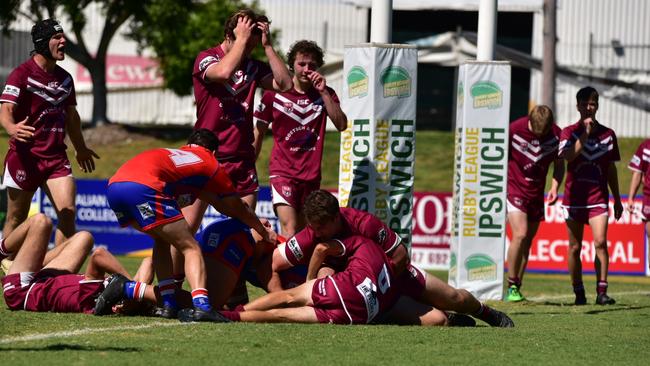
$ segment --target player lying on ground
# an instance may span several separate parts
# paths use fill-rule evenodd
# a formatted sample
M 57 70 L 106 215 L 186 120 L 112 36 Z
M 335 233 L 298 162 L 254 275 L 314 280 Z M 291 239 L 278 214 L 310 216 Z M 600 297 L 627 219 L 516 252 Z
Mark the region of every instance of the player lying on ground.
M 273 254 L 273 271 L 278 272 L 299 264 L 308 264 L 317 244 L 334 239 L 339 239 L 352 235 L 362 235 L 384 251 L 389 258 L 392 269 L 396 276 L 409 276 L 412 281 L 408 295 L 419 303 L 442 310 L 471 315 L 486 322 L 492 326 L 512 327 L 512 320 L 504 314 L 481 303 L 469 292 L 463 289 L 455 289 L 439 279 L 411 265 L 407 251 L 399 236 L 376 217 L 366 212 L 349 208 L 340 208 L 336 197 L 324 190 L 311 192 L 305 203 L 304 212 L 308 224 L 306 228 L 291 238 L 284 244 L 280 244 Z M 327 258 L 326 267 L 340 270 L 342 265 L 341 261 Z M 328 273 L 322 272 L 319 277 Z
M 126 281 L 127 272 L 117 259 L 103 248 L 98 248 L 90 255 L 88 265 L 83 275 L 77 273 L 88 256 L 94 241 L 92 235 L 87 232 L 78 232 L 46 254 L 52 258 L 47 265 L 43 265 L 52 229 L 52 221 L 43 214 L 37 214 L 30 217 L 9 234 L 0 244 L 1 255 L 15 254 L 15 259 L 6 276 L 2 279 L 5 301 L 9 309 L 45 312 L 74 312 L 93 313 L 96 304 L 95 299 L 104 291 L 105 273 L 121 274 L 117 278 L 122 278 L 122 288 L 130 288 L 130 298 L 145 296 L 146 285 Z M 150 300 L 155 299 L 152 288 L 148 288 L 147 294 Z

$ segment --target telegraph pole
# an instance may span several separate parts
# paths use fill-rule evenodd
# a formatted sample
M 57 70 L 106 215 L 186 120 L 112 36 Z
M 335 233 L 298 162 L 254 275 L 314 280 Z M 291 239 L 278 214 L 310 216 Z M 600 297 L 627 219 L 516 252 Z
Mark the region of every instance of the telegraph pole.
M 542 103 L 548 106 L 557 114 L 555 110 L 556 78 L 556 13 L 557 5 L 556 0 L 544 0 L 544 11 L 543 48 L 542 73 L 543 77 L 542 88 Z

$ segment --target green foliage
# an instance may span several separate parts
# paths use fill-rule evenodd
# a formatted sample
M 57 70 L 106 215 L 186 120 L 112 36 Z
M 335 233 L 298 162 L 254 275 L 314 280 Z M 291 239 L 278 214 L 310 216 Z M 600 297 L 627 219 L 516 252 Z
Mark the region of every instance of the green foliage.
M 192 81 L 191 76 L 195 59 L 199 52 L 208 48 L 213 47 L 222 41 L 224 32 L 223 26 L 230 15 L 243 8 L 250 7 L 258 13 L 264 13 L 258 8 L 257 3 L 250 4 L 240 0 L 227 1 L 219 0 L 196 1 L 188 0 L 153 0 L 146 7 L 146 16 L 132 22 L 129 36 L 138 43 L 141 51 L 148 49 L 152 50 L 158 59 L 165 82 L 165 86 L 179 95 L 187 95 L 191 93 Z M 263 58 L 263 51 L 259 48 L 252 53 L 254 57 Z

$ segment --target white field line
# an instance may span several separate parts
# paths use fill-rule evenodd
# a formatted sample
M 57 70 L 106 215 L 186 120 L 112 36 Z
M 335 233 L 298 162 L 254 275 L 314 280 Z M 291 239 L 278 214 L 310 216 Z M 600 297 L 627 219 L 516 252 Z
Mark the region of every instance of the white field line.
M 99 328 L 85 328 L 76 330 L 47 333 L 36 334 L 6 338 L 0 339 L 0 345 L 21 342 L 26 342 L 38 340 L 42 340 L 56 338 L 64 338 L 87 335 L 89 334 L 98 333 L 118 331 L 139 330 L 160 327 L 166 327 L 193 324 L 192 323 L 170 322 L 155 322 L 147 324 L 128 326 L 122 326 Z
M 572 299 L 576 296 L 572 293 L 570 294 L 546 296 L 527 297 L 526 300 L 533 302 L 542 302 L 551 300 L 568 299 Z M 623 296 L 636 295 L 650 295 L 650 291 L 632 291 L 628 292 L 608 292 L 608 294 L 615 298 Z

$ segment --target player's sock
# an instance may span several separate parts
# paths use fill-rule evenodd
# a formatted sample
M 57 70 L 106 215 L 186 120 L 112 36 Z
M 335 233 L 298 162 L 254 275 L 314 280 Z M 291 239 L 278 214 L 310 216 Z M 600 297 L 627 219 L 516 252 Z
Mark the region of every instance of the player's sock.
M 159 281 L 158 285 L 160 293 L 162 297 L 164 307 L 175 309 L 177 308 L 176 298 L 175 294 L 176 290 L 176 286 L 175 282 L 173 278 L 169 278 Z
M 185 275 L 184 273 L 180 273 L 178 274 L 174 274 L 173 277 L 178 289 L 182 289 L 183 284 L 185 279 Z
M 238 322 L 241 321 L 241 317 L 240 312 L 237 311 L 223 310 L 219 312 L 226 318 L 234 322 Z
M 488 321 L 490 317 L 490 308 L 486 305 L 482 303 L 480 303 L 480 307 L 478 311 L 473 314 L 472 315 L 477 318 L 484 321 Z
M 608 286 L 608 282 L 606 281 L 598 281 L 597 284 L 597 293 L 598 295 L 607 293 Z
M 192 300 L 194 307 L 206 311 L 211 311 L 212 309 L 209 301 L 208 292 L 205 288 L 198 288 L 191 291 L 192 296 Z
M 573 282 L 573 290 L 575 294 L 575 304 L 578 305 L 582 305 L 586 304 L 586 296 L 583 281 Z
M 515 285 L 517 288 L 521 288 L 522 283 L 519 277 L 508 277 L 507 282 L 508 280 L 508 287 Z
M 5 239 L 3 238 L 0 242 L 0 261 L 3 260 L 11 255 L 11 252 L 6 248 L 5 243 Z
M 124 287 L 126 299 L 134 299 L 140 301 L 143 299 L 147 285 L 146 283 L 134 281 L 130 281 L 125 283 Z

